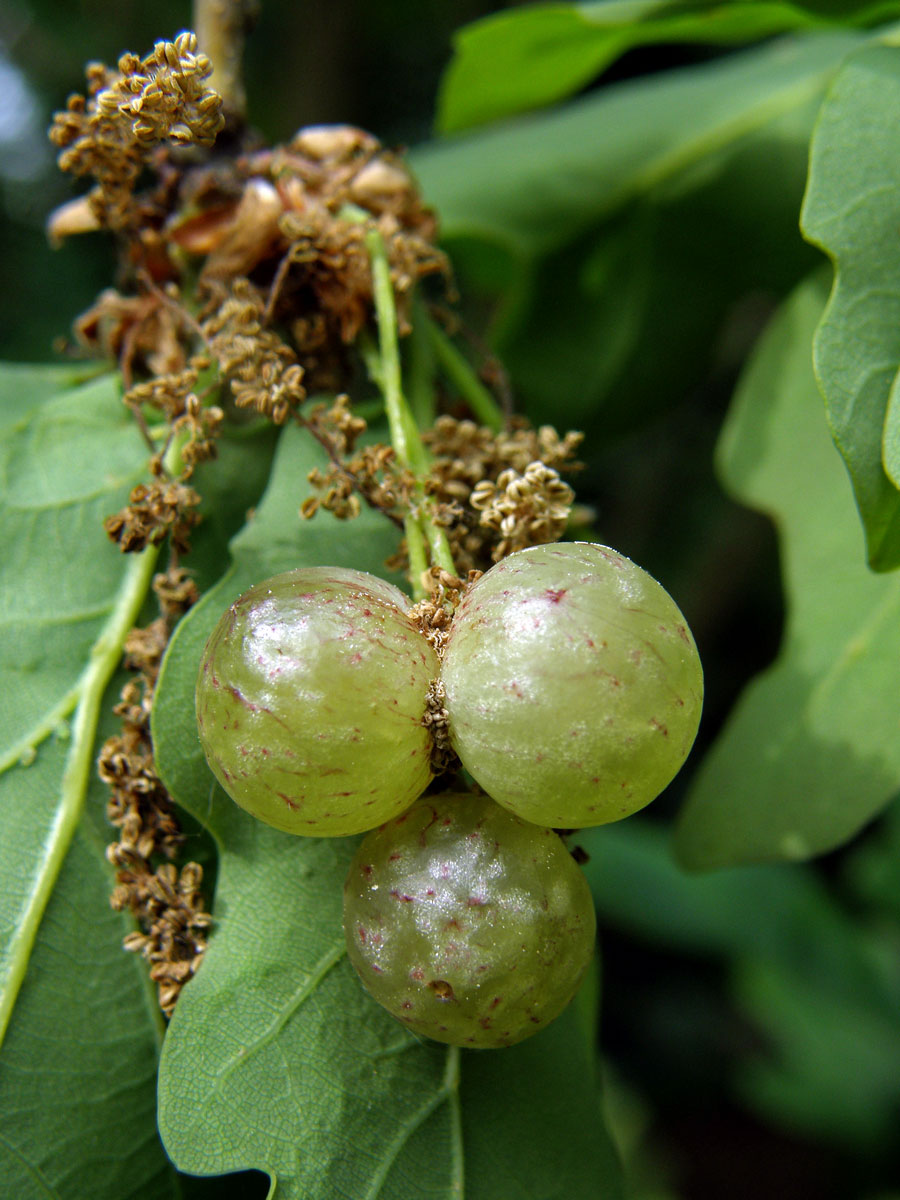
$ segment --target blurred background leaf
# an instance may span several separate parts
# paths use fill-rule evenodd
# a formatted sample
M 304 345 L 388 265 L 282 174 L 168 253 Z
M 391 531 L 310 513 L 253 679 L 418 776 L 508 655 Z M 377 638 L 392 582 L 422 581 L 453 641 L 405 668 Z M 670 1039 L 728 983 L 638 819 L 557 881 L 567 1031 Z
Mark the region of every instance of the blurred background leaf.
M 453 38 L 454 55 L 443 77 L 438 99 L 437 128 L 442 133 L 453 133 L 560 101 L 575 93 L 628 52 L 640 46 L 685 43 L 692 45 L 739 45 L 794 31 L 820 28 L 839 23 L 865 26 L 900 13 L 900 4 L 845 5 L 841 15 L 817 11 L 816 6 L 787 3 L 706 3 L 687 0 L 601 0 L 591 3 L 539 3 L 486 17 L 458 31 Z
M 719 447 L 719 466 L 725 483 L 741 500 L 773 515 L 781 537 L 788 617 L 783 647 L 775 666 L 751 683 L 699 770 L 679 822 L 678 849 L 685 862 L 699 868 L 762 860 L 808 858 L 842 844 L 885 806 L 900 788 L 900 745 L 896 736 L 896 709 L 888 699 L 895 691 L 895 667 L 900 658 L 900 579 L 873 576 L 859 554 L 859 526 L 846 475 L 822 419 L 821 402 L 812 369 L 812 338 L 824 304 L 824 286 L 818 277 L 796 291 L 772 323 L 741 380 Z
M 533 420 L 581 426 L 594 447 L 644 425 L 665 408 L 732 370 L 757 332 L 752 305 L 764 307 L 785 293 L 817 261 L 797 231 L 797 214 L 803 193 L 809 138 L 824 88 L 858 37 L 843 32 L 787 41 L 643 79 L 616 83 L 566 107 L 418 150 L 412 158 L 426 195 L 442 214 L 442 228 L 465 296 L 488 321 L 488 338 L 511 374 L 520 402 Z

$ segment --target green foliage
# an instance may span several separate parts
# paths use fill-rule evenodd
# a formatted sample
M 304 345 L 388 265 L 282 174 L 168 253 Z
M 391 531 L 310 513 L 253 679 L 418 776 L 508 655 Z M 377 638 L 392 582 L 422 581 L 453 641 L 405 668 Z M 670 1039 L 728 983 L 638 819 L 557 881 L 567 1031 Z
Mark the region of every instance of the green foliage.
M 444 235 L 452 240 L 464 236 L 488 239 L 520 256 L 544 255 L 639 196 L 669 184 L 708 162 L 707 172 L 721 168 L 721 153 L 783 114 L 819 96 L 842 59 L 858 40 L 854 34 L 836 33 L 759 48 L 699 66 L 622 83 L 526 122 L 482 131 L 420 150 L 411 160 L 426 197 L 440 210 Z
M 846 910 L 835 890 L 822 882 L 811 867 L 752 866 L 701 876 L 688 876 L 674 863 L 664 830 L 639 819 L 602 830 L 587 831 L 578 837 L 592 857 L 586 868 L 602 924 L 660 947 L 727 964 L 733 1001 L 757 1036 L 758 1050 L 742 1057 L 732 1082 L 736 1094 L 764 1119 L 868 1153 L 892 1137 L 893 1113 L 900 1098 L 897 1067 L 896 1013 L 900 984 L 894 951 L 898 916 L 880 907 L 863 921 Z M 857 851 L 848 863 L 852 877 L 893 870 L 898 810 L 895 805 L 885 834 Z
M 42 914 L 53 889 L 84 804 L 101 695 L 119 659 L 121 639 L 134 620 L 145 595 L 139 584 L 152 566 L 152 555 L 131 562 L 109 553 L 101 519 L 125 500 L 146 455 L 136 430 L 120 404 L 116 382 L 108 375 L 80 385 L 67 373 L 41 368 L 6 371 L 1 392 L 5 491 L 0 506 L 0 535 L 7 549 L 0 564 L 0 607 L 4 629 L 0 657 L 0 764 L 6 797 L 0 815 L 6 884 L 0 902 L 0 1028 L 7 1023 L 25 973 Z M 98 480 L 96 463 L 104 461 L 104 475 Z
M 797 234 L 797 215 L 805 180 L 809 141 L 822 93 L 859 36 L 845 32 L 776 43 L 708 63 L 613 85 L 567 106 L 529 119 L 418 149 L 411 158 L 426 195 L 441 213 L 442 228 L 464 287 L 490 304 L 493 341 L 516 382 L 525 409 L 535 421 L 574 421 L 595 439 L 640 426 L 677 397 L 701 386 L 718 365 L 713 354 L 724 314 L 750 292 L 785 291 L 816 262 Z M 769 186 L 776 169 L 780 187 Z
M 900 47 L 872 46 L 851 57 L 836 79 L 823 106 L 812 145 L 809 184 L 803 212 L 803 227 L 807 236 L 835 261 L 835 286 L 815 342 L 816 371 L 825 398 L 834 438 L 846 461 L 866 531 L 870 561 L 875 568 L 887 571 L 900 565 L 900 405 L 896 365 L 900 356 L 900 244 L 891 205 L 885 200 L 900 187 L 897 128 L 888 115 L 900 100 Z
M 87 817 L 76 832 L 28 959 L 27 972 L 0 1056 L 0 1101 L 4 1130 L 0 1145 L 0 1173 L 11 1196 L 96 1197 L 101 1200 L 172 1200 L 177 1195 L 174 1174 L 154 1133 L 157 1058 L 163 1031 L 143 962 L 122 953 L 120 942 L 129 923 L 110 909 L 108 900 L 112 873 L 103 854 L 110 834 L 102 817 L 104 788 L 98 782 L 89 789 Z M 26 799 L 35 808 L 42 795 L 52 796 L 55 776 L 62 770 L 65 743 L 45 748 L 27 774 L 35 774 L 34 790 Z M 4 877 L 13 879 L 17 869 L 4 842 Z M 3 806 L 22 805 L 22 792 L 4 791 Z M 114 726 L 109 695 L 107 727 Z
M 811 281 L 795 293 L 772 324 L 742 379 L 719 448 L 720 471 L 726 484 L 743 502 L 771 514 L 779 524 L 789 621 L 777 664 L 748 688 L 719 741 L 703 762 L 681 818 L 678 849 L 687 863 L 701 868 L 756 860 L 805 858 L 840 845 L 885 806 L 900 786 L 900 756 L 894 710 L 884 704 L 900 649 L 900 578 L 873 576 L 862 561 L 858 523 L 848 496 L 848 483 L 821 417 L 821 403 L 812 371 L 811 344 L 825 297 L 819 281 Z
M 22 1196 L 171 1197 L 172 1175 L 151 1128 L 155 1091 L 155 1061 L 162 1029 L 152 1010 L 144 969 L 117 946 L 128 925 L 107 906 L 111 878 L 96 814 L 103 788 L 91 786 L 96 728 L 108 681 L 119 660 L 122 640 L 145 595 L 134 587 L 147 568 L 110 552 L 101 519 L 124 501 L 145 460 L 145 448 L 120 402 L 118 385 L 108 374 L 91 381 L 92 369 L 4 366 L 0 372 L 4 492 L 0 509 L 0 536 L 6 549 L 0 568 L 3 632 L 0 664 L 2 799 L 0 819 L 3 885 L 0 903 L 0 1012 L 7 1031 L 0 1059 L 0 1107 L 4 1113 L 3 1178 L 10 1191 Z
M 453 133 L 538 108 L 566 98 L 599 75 L 625 53 L 641 46 L 676 44 L 721 45 L 739 44 L 795 31 L 827 27 L 838 22 L 835 17 L 809 10 L 813 6 L 788 3 L 703 3 L 674 0 L 596 0 L 592 3 L 534 4 L 488 17 L 462 28 L 454 39 L 454 56 L 444 76 L 438 102 L 437 127 L 442 133 Z M 900 11 L 898 4 L 855 6 L 845 15 L 856 25 L 874 24 Z

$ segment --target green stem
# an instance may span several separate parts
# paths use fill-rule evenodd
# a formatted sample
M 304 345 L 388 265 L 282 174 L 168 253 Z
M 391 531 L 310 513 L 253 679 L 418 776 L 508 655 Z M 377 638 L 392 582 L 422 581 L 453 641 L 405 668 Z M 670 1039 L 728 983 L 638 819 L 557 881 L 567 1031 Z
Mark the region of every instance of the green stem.
M 423 581 L 423 577 L 428 568 L 428 560 L 422 526 L 417 516 L 409 512 L 404 519 L 404 528 L 408 551 L 410 580 L 412 588 L 414 602 L 424 599 L 426 595 L 426 589 Z
M 446 532 L 431 519 L 423 482 L 429 468 L 429 457 L 418 428 L 403 393 L 395 300 L 388 256 L 384 242 L 377 228 L 371 227 L 366 232 L 365 238 L 372 272 L 374 301 L 379 337 L 379 358 L 373 373 L 383 392 L 391 439 L 399 463 L 411 471 L 417 479 L 418 515 L 406 519 L 407 534 L 413 523 L 417 523 L 429 549 L 431 562 L 452 574 L 457 574 Z M 412 553 L 420 554 L 421 539 L 417 540 L 414 551 L 407 538 L 412 568 Z M 414 589 L 421 587 L 418 576 L 413 572 L 412 584 Z
M 446 374 L 466 401 L 473 414 L 479 422 L 498 433 L 504 426 L 503 414 L 493 395 L 478 378 L 470 363 L 441 328 L 431 318 L 424 314 L 434 353 Z
M 71 743 L 61 783 L 59 802 L 53 822 L 44 841 L 42 856 L 37 867 L 36 882 L 23 915 L 8 946 L 7 955 L 10 967 L 0 998 L 0 1040 L 5 1034 L 28 964 L 42 918 L 82 814 L 93 763 L 93 755 L 102 697 L 120 660 L 125 636 L 135 623 L 150 586 L 157 557 L 157 547 L 150 547 L 131 557 L 113 609 L 91 650 L 88 663 L 75 688 L 66 696 L 77 706 L 71 736 Z
M 372 270 L 374 300 L 379 333 L 379 346 L 381 361 L 381 384 L 385 399 L 385 405 L 391 436 L 391 441 L 401 465 L 421 476 L 427 469 L 426 451 L 403 394 L 401 365 L 395 301 L 387 251 L 380 233 L 375 227 L 366 231 L 365 239 Z
M 450 1046 L 448 1052 L 442 1087 L 446 1093 L 450 1110 L 451 1129 L 450 1134 L 451 1158 L 453 1169 L 450 1186 L 450 1193 L 454 1200 L 464 1200 L 465 1186 L 465 1156 L 460 1093 L 461 1058 L 459 1046 Z
M 438 566 L 452 575 L 457 575 L 457 571 L 445 530 L 426 517 L 422 522 L 429 549 L 432 564 Z

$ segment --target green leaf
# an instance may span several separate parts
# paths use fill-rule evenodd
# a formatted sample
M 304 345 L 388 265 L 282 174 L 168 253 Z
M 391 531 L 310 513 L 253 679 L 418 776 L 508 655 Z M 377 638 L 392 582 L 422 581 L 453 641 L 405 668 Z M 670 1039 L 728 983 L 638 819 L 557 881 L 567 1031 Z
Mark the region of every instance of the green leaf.
M 735 867 L 726 872 L 699 875 L 687 872 L 673 856 L 669 830 L 655 821 L 638 818 L 578 833 L 577 840 L 590 856 L 585 868 L 601 921 L 641 939 L 686 953 L 731 957 L 758 957 L 787 966 L 795 963 L 798 944 L 814 943 L 809 931 L 822 932 L 821 914 L 830 907 L 823 889 L 811 873 L 796 865 L 770 864 Z M 855 929 L 849 922 L 846 932 L 830 928 L 819 952 L 842 951 L 853 944 Z M 804 969 L 813 970 L 807 955 Z
M 118 663 L 123 640 L 149 588 L 154 554 L 126 558 L 110 543 L 102 528 L 102 517 L 121 506 L 145 466 L 147 452 L 120 400 L 117 381 L 91 367 L 30 367 L 17 365 L 0 367 L 0 424 L 3 428 L 0 536 L 5 551 L 0 562 L 0 771 L 3 775 L 0 811 L 0 1022 L 6 1034 L 0 1055 L 0 1108 L 7 1115 L 0 1144 L 0 1173 L 10 1194 L 77 1200 L 88 1194 L 102 1200 L 173 1196 L 174 1179 L 154 1128 L 155 1068 L 161 1028 L 151 1009 L 144 966 L 120 949 L 128 923 L 108 906 L 113 873 L 104 859 L 101 786 L 92 778 L 95 738 L 108 682 Z
M 149 586 L 154 558 L 152 551 L 126 559 L 110 543 L 101 527 L 104 516 L 120 507 L 146 463 L 146 450 L 119 398 L 118 384 L 108 376 L 47 398 L 47 374 L 40 368 L 36 376 L 43 400 L 35 406 L 23 400 L 21 416 L 8 420 L 0 453 L 4 489 L 0 502 L 0 540 L 5 548 L 0 565 L 0 773 L 4 773 L 4 802 L 0 809 L 0 852 L 5 883 L 0 900 L 0 1032 L 9 1020 L 43 912 L 79 820 L 92 767 L 93 744 L 102 693 L 118 662 L 125 634 L 132 625 Z M 13 372 L 27 394 L 20 367 Z
M 223 579 L 182 621 L 170 645 L 156 693 L 153 724 L 158 769 L 171 793 L 210 828 L 221 845 L 214 933 L 201 970 L 183 991 L 168 1031 L 160 1064 L 159 1125 L 167 1150 L 180 1169 L 200 1175 L 251 1167 L 270 1173 L 278 1197 L 328 1200 L 337 1195 L 384 1200 L 467 1195 L 467 1200 L 529 1200 L 560 1195 L 585 1200 L 620 1196 L 618 1169 L 599 1116 L 591 1043 L 574 1010 L 532 1041 L 498 1054 L 468 1055 L 452 1048 L 420 1043 L 367 996 L 346 959 L 341 922 L 342 882 L 357 839 L 303 839 L 280 833 L 250 818 L 217 789 L 199 747 L 193 713 L 194 682 L 205 639 L 224 608 L 250 583 L 304 562 L 349 565 L 379 573 L 398 536 L 383 518 L 368 512 L 342 526 L 325 512 L 306 525 L 297 520 L 300 482 L 321 453 L 298 428 L 282 433 L 270 485 L 251 523 L 232 542 L 233 566 Z M 521 1122 L 509 1115 L 510 1096 L 534 1097 L 535 1079 L 541 1082 L 540 1104 L 520 1105 Z
M 896 735 L 896 709 L 885 699 L 893 695 L 900 644 L 900 579 L 872 575 L 858 554 L 859 530 L 848 481 L 827 432 L 811 363 L 811 340 L 825 299 L 822 284 L 816 279 L 799 288 L 772 323 L 742 378 L 719 447 L 719 469 L 729 489 L 745 504 L 771 514 L 779 528 L 788 616 L 783 645 L 776 665 L 750 684 L 699 770 L 679 822 L 677 845 L 684 862 L 698 868 L 764 860 L 806 858 L 840 845 L 884 807 L 900 785 L 900 742 Z
M 79 363 L 59 365 L 55 364 L 31 364 L 3 362 L 0 366 L 0 428 L 5 430 L 8 425 L 14 425 L 36 407 L 55 396 L 89 381 L 109 370 L 104 364 Z
M 866 838 L 848 859 L 841 875 L 861 905 L 875 912 L 884 924 L 892 923 L 895 928 L 900 926 L 900 798 L 889 807 L 884 819 L 870 837 Z
M 609 399 L 632 357 L 642 353 L 641 337 L 652 290 L 659 278 L 659 261 L 654 259 L 656 213 L 637 205 L 636 210 L 611 221 L 538 264 L 533 272 L 528 305 L 520 314 L 515 328 L 499 338 L 504 365 L 516 381 L 519 401 L 536 425 L 545 421 L 583 429 L 596 421 L 609 433 Z M 630 413 L 638 406 L 630 387 L 623 398 Z
M 0 1146 L 0 1176 L 10 1197 L 53 1197 L 57 1200 L 162 1200 L 176 1196 L 175 1178 L 155 1130 L 156 1070 L 162 1027 L 143 960 L 122 950 L 121 941 L 132 925 L 108 905 L 113 873 L 105 860 L 105 842 L 112 840 L 109 827 L 104 827 L 104 789 L 97 779 L 92 783 L 87 812 L 74 836 L 46 910 L 0 1056 L 0 1107 L 5 1117 Z M 44 747 L 28 773 L 35 776 L 34 802 L 40 793 L 39 778 L 44 776 L 51 800 L 54 776 L 62 770 L 67 744 L 56 741 Z M 106 696 L 107 733 L 114 728 L 112 693 Z
M 797 217 L 806 177 L 809 141 L 818 106 L 815 101 L 775 118 L 740 142 L 707 181 L 693 179 L 691 188 L 664 201 L 650 195 L 534 266 L 530 298 L 513 325 L 494 334 L 497 348 L 531 420 L 581 428 L 595 446 L 641 426 L 665 409 L 708 387 L 710 378 L 738 368 L 748 348 L 736 316 L 747 309 L 747 296 L 786 294 L 816 263 L 815 253 L 798 234 Z M 769 186 L 776 169 L 780 186 Z M 460 284 L 468 290 L 465 271 Z
M 160 1129 L 168 1152 L 181 1169 L 202 1175 L 255 1166 L 278 1180 L 278 1197 L 328 1200 L 335 1195 L 373 1198 L 466 1195 L 470 1200 L 564 1195 L 579 1198 L 616 1196 L 616 1166 L 602 1131 L 590 1052 L 573 1010 L 532 1041 L 495 1055 L 419 1043 L 367 996 L 346 959 L 341 923 L 341 883 L 354 847 L 344 839 L 296 841 L 261 826 L 232 832 L 222 852 L 217 899 L 221 922 L 200 972 L 183 993 L 168 1031 L 160 1068 Z
M 535 257 L 570 241 L 635 198 L 678 181 L 690 183 L 687 173 L 703 165 L 714 172 L 722 166 L 722 156 L 750 133 L 819 96 L 844 56 L 859 43 L 859 35 L 823 32 L 732 55 L 726 59 L 617 84 L 555 111 L 418 149 L 410 158 L 425 195 L 441 214 L 443 236 L 450 241 L 469 236 L 496 243 L 517 257 Z
M 900 186 L 900 132 L 891 116 L 900 101 L 900 48 L 885 45 L 869 47 L 850 58 L 836 79 L 823 106 L 812 144 L 808 189 L 801 222 L 805 235 L 832 258 L 836 272 L 833 291 L 815 341 L 815 366 L 836 443 L 846 461 L 865 528 L 870 562 L 875 569 L 888 570 L 900 565 L 900 408 L 894 395 L 900 356 L 900 248 L 894 199 Z
M 248 514 L 265 490 L 277 442 L 277 430 L 268 420 L 244 426 L 226 423 L 218 440 L 216 458 L 197 465 L 190 483 L 203 498 L 199 510 L 203 520 L 192 536 L 190 555 L 186 562 L 201 594 L 219 580 L 228 561 L 229 540 L 247 521 Z
M 678 0 L 605 0 L 599 3 L 537 3 L 510 11 L 493 14 L 464 27 L 454 36 L 454 55 L 441 81 L 436 124 L 442 133 L 454 133 L 551 104 L 574 93 L 608 68 L 625 53 L 640 46 L 672 44 L 729 45 L 749 42 L 785 33 L 834 25 L 836 20 L 793 3 L 685 3 Z M 848 12 L 844 23 L 865 26 L 899 12 L 900 4 L 876 4 Z

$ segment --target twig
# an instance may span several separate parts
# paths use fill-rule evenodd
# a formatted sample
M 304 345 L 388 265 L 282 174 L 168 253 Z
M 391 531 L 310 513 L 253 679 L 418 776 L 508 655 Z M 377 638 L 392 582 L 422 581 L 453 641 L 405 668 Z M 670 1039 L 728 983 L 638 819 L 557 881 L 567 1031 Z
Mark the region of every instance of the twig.
M 194 28 L 197 35 L 199 49 L 208 56 L 213 65 L 211 84 L 222 98 L 224 108 L 232 124 L 242 124 L 246 111 L 246 96 L 242 75 L 242 58 L 245 35 L 258 6 L 253 0 L 193 0 Z

